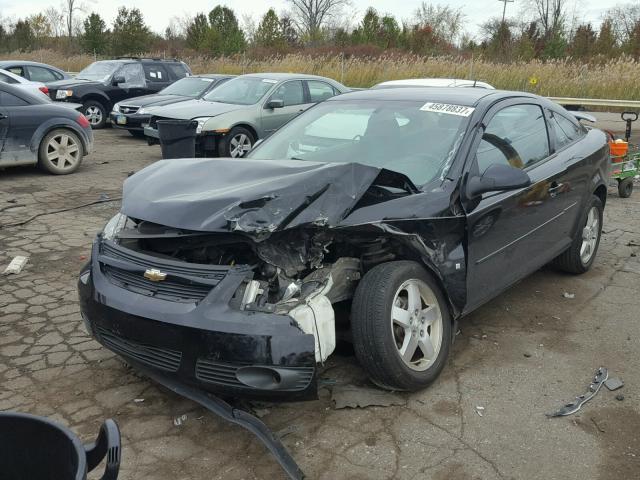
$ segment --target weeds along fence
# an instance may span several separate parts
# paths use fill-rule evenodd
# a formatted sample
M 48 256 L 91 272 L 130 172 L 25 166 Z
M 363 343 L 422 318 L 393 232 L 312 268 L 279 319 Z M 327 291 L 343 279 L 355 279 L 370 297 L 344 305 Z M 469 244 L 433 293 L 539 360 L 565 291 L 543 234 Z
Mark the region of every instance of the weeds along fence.
M 544 96 L 640 100 L 640 62 L 624 57 L 596 63 L 585 64 L 570 60 L 516 62 L 508 64 L 494 63 L 486 60 L 458 57 L 426 57 L 403 55 L 346 58 L 341 55 L 309 56 L 302 53 L 256 59 L 244 55 L 212 58 L 201 56 L 193 56 L 182 59 L 192 67 L 193 73 L 223 73 L 238 74 L 256 72 L 288 72 L 316 74 L 333 78 L 351 87 L 368 87 L 381 81 L 406 78 L 433 77 L 445 77 L 474 79 L 488 82 L 500 89 L 530 91 Z M 78 71 L 95 60 L 94 55 L 70 55 L 48 50 L 40 50 L 26 53 L 17 52 L 4 57 L 29 59 L 49 63 L 69 71 Z M 163 57 L 162 53 L 147 56 Z

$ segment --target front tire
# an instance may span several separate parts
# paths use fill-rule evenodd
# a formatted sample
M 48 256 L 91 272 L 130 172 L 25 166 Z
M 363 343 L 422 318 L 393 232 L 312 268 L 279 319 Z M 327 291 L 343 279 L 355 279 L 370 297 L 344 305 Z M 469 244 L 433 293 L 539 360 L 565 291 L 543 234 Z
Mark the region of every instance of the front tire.
M 408 261 L 395 261 L 376 266 L 365 275 L 360 282 L 353 299 L 351 321 L 353 341 L 357 358 L 375 384 L 385 389 L 415 391 L 425 388 L 436 379 L 443 369 L 450 350 L 452 334 L 452 323 L 446 300 L 435 280 L 419 263 Z
M 591 267 L 595 259 L 601 236 L 603 220 L 603 206 L 602 201 L 595 194 L 591 199 L 582 215 L 580 222 L 580 227 L 577 232 L 570 247 L 553 261 L 552 265 L 561 270 L 569 273 L 580 274 L 587 272 Z
M 50 173 L 60 175 L 73 173 L 78 169 L 81 163 L 83 155 L 83 147 L 80 139 L 76 133 L 67 129 L 54 129 L 46 135 L 41 141 L 38 153 L 39 166 Z
M 93 100 L 88 100 L 83 105 L 83 113 L 89 122 L 93 129 L 101 129 L 105 127 L 107 118 L 107 110 L 103 104 L 97 101 Z
M 247 155 L 252 148 L 256 141 L 256 139 L 253 133 L 244 127 L 235 127 L 224 137 L 219 141 L 218 154 L 221 157 L 242 158 Z

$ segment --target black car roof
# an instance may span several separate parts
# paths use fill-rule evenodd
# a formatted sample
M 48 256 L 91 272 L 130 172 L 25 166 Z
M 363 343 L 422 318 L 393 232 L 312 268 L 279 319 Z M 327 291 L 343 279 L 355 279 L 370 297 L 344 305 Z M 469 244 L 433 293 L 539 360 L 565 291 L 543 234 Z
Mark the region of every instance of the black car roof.
M 327 100 L 328 101 L 361 100 L 400 101 L 417 101 L 447 103 L 453 103 L 457 105 L 470 106 L 474 106 L 484 98 L 491 97 L 498 101 L 501 98 L 506 98 L 518 96 L 522 97 L 539 98 L 534 95 L 523 92 L 515 92 L 477 88 L 437 87 L 416 87 L 414 88 L 409 88 L 365 90 L 349 92 Z

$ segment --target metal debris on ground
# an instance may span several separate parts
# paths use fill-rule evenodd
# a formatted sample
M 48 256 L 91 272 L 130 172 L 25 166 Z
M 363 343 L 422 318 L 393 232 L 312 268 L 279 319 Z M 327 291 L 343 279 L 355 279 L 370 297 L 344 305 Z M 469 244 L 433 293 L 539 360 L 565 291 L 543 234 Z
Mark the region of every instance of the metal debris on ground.
M 132 401 L 135 403 L 142 403 L 146 400 L 143 398 L 137 398 Z
M 475 412 L 481 417 L 485 416 L 484 415 L 484 413 L 485 407 L 481 406 L 476 406 L 475 408 Z
M 20 273 L 24 267 L 27 263 L 29 257 L 23 256 L 16 256 L 5 269 L 3 272 L 3 275 L 16 274 Z
M 402 396 L 395 393 L 374 388 L 364 387 L 360 387 L 352 385 L 336 386 L 332 389 L 332 399 L 336 409 L 353 408 L 365 408 L 371 406 L 379 406 L 383 407 L 394 406 L 406 406 L 406 399 Z
M 621 388 L 624 386 L 624 382 L 620 379 L 616 377 L 608 379 L 605 383 L 605 385 L 609 391 L 613 391 Z
M 573 293 L 564 292 L 563 297 L 569 299 L 573 299 L 575 298 L 575 294 Z
M 182 415 L 174 418 L 173 422 L 175 426 L 180 426 L 185 423 L 187 419 L 187 415 L 185 414 Z
M 617 394 L 619 395 L 615 395 L 617 396 L 615 397 L 617 401 L 623 401 L 625 399 L 624 395 L 620 394 Z
M 592 382 L 589 386 L 587 393 L 577 396 L 575 400 L 566 404 L 556 412 L 547 414 L 548 417 L 555 417 L 571 415 L 581 409 L 582 405 L 583 405 L 594 397 L 599 391 L 604 383 L 608 378 L 608 369 L 601 367 L 597 370 Z

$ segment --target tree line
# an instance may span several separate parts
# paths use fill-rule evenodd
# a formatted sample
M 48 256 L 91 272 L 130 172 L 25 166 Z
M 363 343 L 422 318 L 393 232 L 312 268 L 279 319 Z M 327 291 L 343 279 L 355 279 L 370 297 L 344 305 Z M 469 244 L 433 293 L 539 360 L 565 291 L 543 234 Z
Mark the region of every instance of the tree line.
M 77 0 L 65 0 L 63 9 L 50 8 L 41 13 L 13 21 L 0 17 L 0 51 L 32 50 L 46 47 L 72 52 L 81 52 L 104 56 L 133 55 L 142 53 L 163 51 L 171 55 L 229 56 L 242 53 L 257 56 L 284 54 L 304 50 L 313 53 L 343 52 L 348 55 L 373 55 L 392 52 L 408 52 L 419 55 L 476 55 L 499 62 L 509 62 L 518 60 L 571 58 L 586 61 L 616 57 L 625 54 L 640 60 L 640 1 L 619 5 L 609 10 L 598 27 L 577 21 L 569 14 L 569 0 L 526 0 L 517 19 L 496 17 L 480 26 L 479 34 L 472 38 L 465 29 L 468 22 L 463 10 L 444 5 L 422 2 L 410 20 L 399 21 L 394 15 L 382 13 L 371 7 L 354 23 L 348 13 L 353 6 L 351 0 L 287 0 L 289 10 L 279 13 L 270 8 L 257 22 L 251 17 L 238 18 L 233 9 L 218 4 L 208 13 L 199 13 L 191 17 L 172 18 L 162 35 L 152 31 L 138 8 L 121 7 L 110 26 L 98 12 L 86 13 Z

